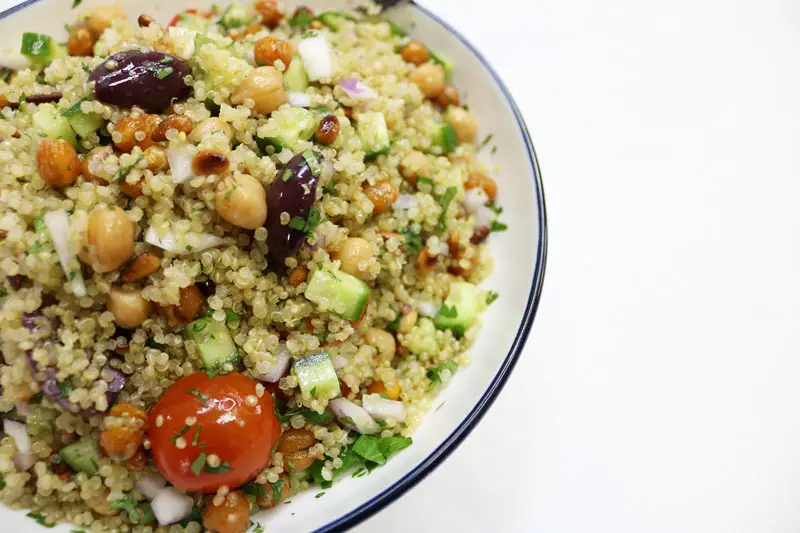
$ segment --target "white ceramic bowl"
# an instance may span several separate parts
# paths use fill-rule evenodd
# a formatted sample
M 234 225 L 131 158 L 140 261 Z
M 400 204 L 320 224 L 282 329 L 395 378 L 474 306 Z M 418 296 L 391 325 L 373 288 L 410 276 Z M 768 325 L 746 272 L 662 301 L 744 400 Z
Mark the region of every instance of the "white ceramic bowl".
M 495 271 L 483 285 L 498 292 L 500 296 L 483 317 L 483 328 L 478 341 L 471 350 L 472 364 L 458 371 L 454 379 L 433 405 L 441 407 L 427 415 L 425 422 L 413 437 L 414 444 L 370 475 L 354 479 L 345 475 L 320 499 L 314 497 L 320 490 L 311 490 L 291 498 L 292 503 L 257 515 L 270 531 L 291 532 L 328 532 L 344 530 L 383 508 L 415 485 L 447 457 L 478 423 L 500 391 L 514 366 L 528 336 L 540 295 L 545 269 L 546 247 L 546 223 L 543 191 L 535 153 L 524 122 L 511 96 L 497 75 L 475 48 L 436 15 L 418 5 L 406 5 L 390 11 L 387 16 L 410 30 L 411 34 L 455 63 L 453 82 L 466 95 L 470 110 L 477 115 L 480 127 L 479 139 L 492 132 L 492 145 L 498 146 L 495 154 L 483 153 L 501 168 L 495 177 L 499 185 L 498 203 L 505 209 L 500 219 L 510 227 L 505 232 L 493 234 L 489 241 L 495 261 Z M 33 31 L 50 34 L 60 40 L 66 40 L 64 24 L 76 18 L 70 0 L 28 0 L 0 15 L 0 48 L 18 48 L 23 31 Z M 214 0 L 122 0 L 132 20 L 144 12 L 163 24 L 182 9 L 210 7 Z M 22 513 L 0 508 L 1 531 L 32 531 L 39 527 Z M 344 1 L 304 0 L 314 10 L 333 9 L 344 6 Z M 110 3 L 110 0 L 84 0 L 79 10 Z M 54 531 L 68 531 L 73 528 L 63 525 Z M 297 2 L 287 2 L 290 11 Z

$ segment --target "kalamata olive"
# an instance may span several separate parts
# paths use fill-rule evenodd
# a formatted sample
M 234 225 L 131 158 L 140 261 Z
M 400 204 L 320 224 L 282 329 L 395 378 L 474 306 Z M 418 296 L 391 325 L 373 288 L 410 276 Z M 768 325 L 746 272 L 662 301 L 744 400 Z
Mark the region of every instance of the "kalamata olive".
M 192 90 L 184 81 L 184 77 L 191 72 L 189 65 L 177 57 L 157 51 L 147 52 L 125 51 L 112 55 L 93 71 L 89 79 L 96 82 L 94 93 L 96 99 L 105 103 L 126 107 L 138 106 L 150 113 L 161 111 L 176 101 L 184 100 L 190 96 Z
M 268 232 L 267 243 L 271 254 L 281 261 L 297 252 L 306 237 L 305 232 L 300 226 L 299 221 L 307 222 L 311 208 L 316 198 L 316 189 L 321 170 L 321 160 L 319 154 L 311 150 L 307 150 L 294 156 L 278 173 L 276 178 L 271 184 L 267 193 L 267 218 L 265 226 Z M 282 213 L 288 213 L 290 224 L 281 224 Z

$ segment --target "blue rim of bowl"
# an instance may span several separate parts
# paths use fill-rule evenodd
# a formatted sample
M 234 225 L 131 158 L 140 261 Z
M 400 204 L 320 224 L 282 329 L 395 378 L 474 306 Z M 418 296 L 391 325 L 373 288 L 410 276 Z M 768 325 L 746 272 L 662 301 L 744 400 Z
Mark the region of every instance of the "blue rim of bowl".
M 417 467 L 384 491 L 345 515 L 318 529 L 313 533 L 332 533 L 345 531 L 382 510 L 420 482 L 448 457 L 478 424 L 500 393 L 517 362 L 529 335 L 541 296 L 546 267 L 547 245 L 547 222 L 545 200 L 538 159 L 526 124 L 515 101 L 497 73 L 479 51 L 455 29 L 435 14 L 413 1 L 413 7 L 435 21 L 467 47 L 489 73 L 502 92 L 515 117 L 527 149 L 535 186 L 539 218 L 538 246 L 534 274 L 522 321 L 508 354 L 496 375 L 470 413 L 442 444 Z M 34 3 L 41 0 L 27 0 L 0 13 L 0 20 Z

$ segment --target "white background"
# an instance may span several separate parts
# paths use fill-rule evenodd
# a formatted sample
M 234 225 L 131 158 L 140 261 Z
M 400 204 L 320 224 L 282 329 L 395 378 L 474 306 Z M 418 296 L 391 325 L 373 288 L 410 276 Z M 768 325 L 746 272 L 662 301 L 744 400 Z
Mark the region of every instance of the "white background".
M 800 1 L 678 0 L 663 2 L 636 0 L 426 0 L 426 4 L 465 34 L 492 62 L 513 93 L 528 122 L 542 168 L 548 207 L 550 247 L 543 297 L 528 346 L 508 384 L 489 414 L 450 459 L 407 495 L 357 529 L 358 533 L 460 532 L 613 533 L 671 532 L 771 533 L 800 531 L 800 245 Z
M 528 122 L 540 158 L 548 204 L 550 247 L 544 295 L 527 348 L 503 393 L 480 425 L 450 459 L 401 500 L 354 530 L 358 533 L 474 532 L 591 533 L 772 533 L 800 531 L 800 361 L 797 356 L 800 343 L 800 169 L 800 1 L 674 0 L 667 2 L 632 0 L 424 0 L 425 4 L 458 28 L 487 56 L 509 86 Z

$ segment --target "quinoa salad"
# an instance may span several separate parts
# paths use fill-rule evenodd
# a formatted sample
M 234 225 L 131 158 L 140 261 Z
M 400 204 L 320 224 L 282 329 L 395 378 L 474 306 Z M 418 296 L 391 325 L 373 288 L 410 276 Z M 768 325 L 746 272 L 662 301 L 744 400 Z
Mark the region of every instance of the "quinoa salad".
M 490 136 L 479 139 L 477 123 L 459 89 L 449 82 L 455 65 L 381 16 L 379 7 L 367 3 L 351 12 L 286 10 L 274 0 L 183 11 L 167 22 L 125 11 L 117 4 L 82 11 L 79 0 L 63 35 L 46 35 L 27 27 L 18 49 L 0 51 L 0 501 L 44 526 L 66 521 L 79 531 L 240 533 L 265 529 L 250 518 L 261 510 L 282 507 L 299 491 L 330 488 L 340 476 L 364 476 L 412 444 L 412 436 L 440 392 L 469 360 L 482 313 L 499 295 L 478 285 L 493 268 L 486 241 L 503 229 L 488 157 Z M 269 525 L 269 511 L 257 521 Z

